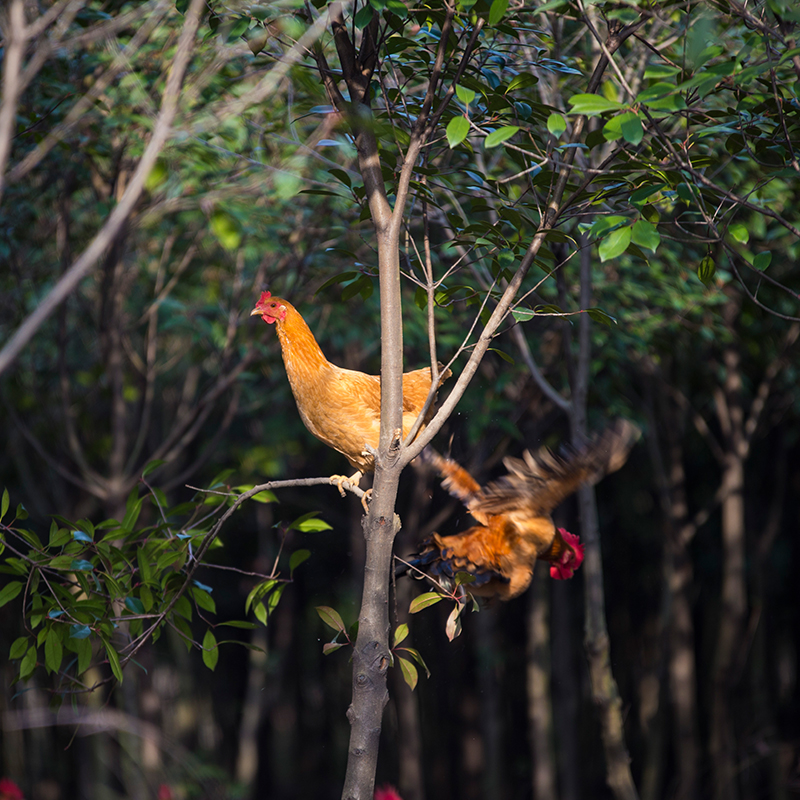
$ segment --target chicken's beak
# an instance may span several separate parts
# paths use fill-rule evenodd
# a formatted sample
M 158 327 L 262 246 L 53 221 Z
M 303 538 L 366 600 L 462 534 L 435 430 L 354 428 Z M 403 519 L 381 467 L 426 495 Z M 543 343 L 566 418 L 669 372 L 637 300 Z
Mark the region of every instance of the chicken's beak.
M 262 311 L 258 306 L 251 311 L 250 316 L 259 315 L 263 315 Z

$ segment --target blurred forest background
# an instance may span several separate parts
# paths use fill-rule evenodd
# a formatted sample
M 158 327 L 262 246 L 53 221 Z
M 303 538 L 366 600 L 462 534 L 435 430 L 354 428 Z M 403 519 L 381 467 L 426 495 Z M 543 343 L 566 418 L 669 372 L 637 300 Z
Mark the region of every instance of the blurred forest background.
M 47 542 L 69 554 L 107 528 L 140 536 L 187 517 L 206 530 L 225 503 L 193 487 L 242 490 L 263 482 L 343 473 L 347 463 L 306 432 L 291 395 L 274 329 L 248 314 L 264 288 L 290 300 L 305 317 L 330 361 L 375 374 L 380 370 L 377 257 L 353 144 L 305 49 L 317 41 L 335 60 L 323 2 L 223 3 L 9 0 L 0 11 L 4 83 L 0 130 L 0 346 L 71 276 L 77 279 L 45 313 L 38 331 L 0 369 L 0 491 L 9 493 L 2 520 L 0 774 L 17 782 L 31 800 L 181 798 L 338 798 L 347 754 L 351 670 L 346 649 L 322 655 L 333 634 L 314 609 L 330 605 L 350 624 L 358 617 L 364 554 L 360 501 L 329 486 L 289 487 L 246 503 L 225 525 L 195 574 L 194 603 L 126 663 L 123 683 L 113 680 L 116 628 L 83 649 L 81 625 L 64 634 L 46 590 L 55 572 L 27 570 Z M 597 486 L 608 637 L 633 777 L 641 798 L 787 798 L 800 794 L 800 581 L 800 394 L 798 390 L 800 57 L 797 10 L 792 2 L 460 2 L 459 35 L 485 20 L 474 57 L 413 181 L 403 256 L 405 369 L 429 364 L 422 220 L 439 284 L 435 312 L 439 359 L 449 361 L 531 240 L 559 159 L 577 147 L 579 168 L 567 189 L 573 204 L 522 285 L 522 298 L 435 444 L 483 481 L 502 473 L 502 457 L 569 440 L 570 387 L 579 358 L 589 359 L 589 428 L 600 429 L 615 415 L 633 418 L 645 432 L 624 468 Z M 462 636 L 446 640 L 444 603 L 411 618 L 412 640 L 430 669 L 413 692 L 392 669 L 377 778 L 398 785 L 405 800 L 611 797 L 584 645 L 584 578 L 553 583 L 541 564 L 532 588 L 515 602 L 465 616 Z M 375 110 L 387 184 L 435 51 L 443 7 L 381 1 L 344 5 L 354 37 L 380 16 L 383 38 Z M 424 534 L 462 530 L 468 517 L 422 464 L 403 473 L 397 509 L 403 524 L 396 551 L 407 555 Z M 161 97 L 191 11 L 202 11 L 166 144 L 136 184 L 164 112 Z M 281 587 L 266 625 L 244 603 L 264 575 L 289 576 L 289 556 L 303 549 L 311 554 Z M 639 21 L 643 25 L 621 48 L 597 93 L 587 88 L 607 31 Z M 391 603 L 393 623 L 403 623 L 419 584 L 400 579 Z M 121 614 L 148 611 L 160 598 L 134 581 Z M 213 629 L 219 660 L 185 643 Z M 561 507 L 556 522 L 579 532 L 577 503 Z M 590 338 L 578 342 L 578 312 L 592 307 Z M 108 233 L 83 273 L 70 271 Z M 159 566 L 182 575 L 187 555 Z M 131 203 L 113 231 L 113 212 Z

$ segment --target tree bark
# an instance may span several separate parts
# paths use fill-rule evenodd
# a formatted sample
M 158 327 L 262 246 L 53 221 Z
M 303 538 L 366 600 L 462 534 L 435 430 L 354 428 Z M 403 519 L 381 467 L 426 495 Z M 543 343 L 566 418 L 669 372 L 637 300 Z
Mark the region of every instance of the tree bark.
M 610 665 L 610 643 L 606 624 L 601 551 L 598 530 L 598 521 L 594 487 L 583 485 L 578 492 L 582 539 L 585 546 L 585 558 L 582 571 L 585 584 L 585 646 L 589 663 L 593 699 L 599 711 L 607 772 L 607 783 L 618 800 L 639 800 L 630 769 L 630 759 L 625 742 L 620 698 Z M 587 439 L 587 402 L 591 360 L 590 321 L 588 314 L 581 314 L 578 325 L 578 349 L 572 389 L 572 402 L 570 418 L 573 442 L 579 446 Z M 591 252 L 583 240 L 580 252 L 580 308 L 588 308 L 592 306 Z
M 553 748 L 553 712 L 550 681 L 551 669 L 550 642 L 550 585 L 550 580 L 545 569 L 539 566 L 534 575 L 533 586 L 529 593 L 527 673 L 528 717 L 531 734 L 531 750 L 533 766 L 532 783 L 534 800 L 556 800 L 555 758 Z
M 744 464 L 746 445 L 744 434 L 744 412 L 741 395 L 740 353 L 736 342 L 730 342 L 722 353 L 725 375 L 722 389 L 717 393 L 716 404 L 725 444 L 722 478 L 724 497 L 722 504 L 722 575 L 721 604 L 716 646 L 714 655 L 710 741 L 715 799 L 737 800 L 739 794 L 736 773 L 735 731 L 730 706 L 731 673 L 746 614 L 747 592 L 745 577 Z M 723 315 L 731 328 L 741 306 L 737 299 L 730 299 L 723 310 Z

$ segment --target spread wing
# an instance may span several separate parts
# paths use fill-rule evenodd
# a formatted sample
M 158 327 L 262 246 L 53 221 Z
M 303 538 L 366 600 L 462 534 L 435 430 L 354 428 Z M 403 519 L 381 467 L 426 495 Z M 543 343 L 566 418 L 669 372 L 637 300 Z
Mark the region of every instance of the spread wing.
M 485 514 L 508 514 L 515 518 L 526 518 L 546 516 L 583 483 L 594 483 L 605 475 L 618 469 L 624 464 L 631 448 L 640 435 L 638 427 L 626 420 L 619 420 L 581 448 L 564 448 L 558 455 L 547 449 L 540 450 L 535 456 L 526 450 L 523 459 L 506 458 L 504 462 L 509 474 L 489 484 L 472 501 L 478 512 Z

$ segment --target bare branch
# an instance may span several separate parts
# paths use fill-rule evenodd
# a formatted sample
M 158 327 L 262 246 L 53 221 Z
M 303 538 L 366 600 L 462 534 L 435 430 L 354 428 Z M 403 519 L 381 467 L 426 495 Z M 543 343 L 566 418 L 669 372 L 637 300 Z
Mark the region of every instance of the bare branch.
M 3 62 L 3 100 L 0 106 L 0 200 L 2 200 L 4 187 L 5 169 L 11 147 L 12 133 L 15 127 L 17 107 L 21 87 L 20 74 L 26 37 L 23 0 L 12 0 L 8 13 L 7 33 L 5 37 L 5 56 Z

